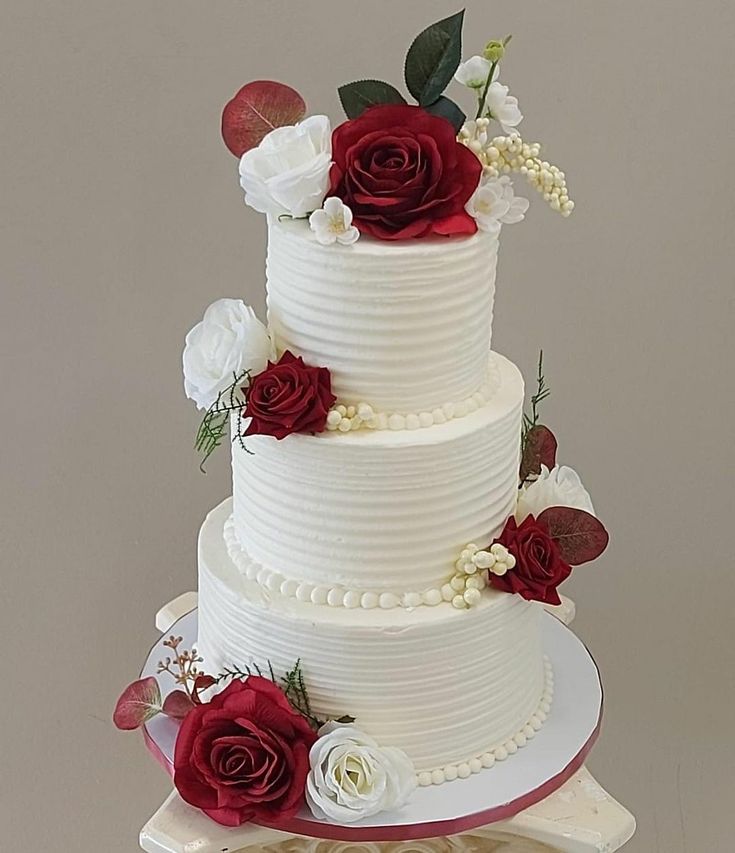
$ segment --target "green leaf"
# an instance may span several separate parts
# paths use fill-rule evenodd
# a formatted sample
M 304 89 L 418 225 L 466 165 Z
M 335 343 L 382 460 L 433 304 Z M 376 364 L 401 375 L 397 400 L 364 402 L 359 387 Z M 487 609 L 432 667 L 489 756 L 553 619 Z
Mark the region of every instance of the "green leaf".
M 246 403 L 242 397 L 247 393 L 241 386 L 244 381 L 249 383 L 250 375 L 248 371 L 243 371 L 239 374 L 233 374 L 233 383 L 218 394 L 217 398 L 204 415 L 196 435 L 195 448 L 202 456 L 200 464 L 200 470 L 205 473 L 205 464 L 214 451 L 222 444 L 229 433 L 229 422 L 231 413 L 236 411 L 240 415 Z M 237 418 L 238 427 L 237 437 L 245 450 L 241 432 L 241 418 Z
M 446 119 L 453 125 L 455 131 L 459 132 L 465 121 L 466 115 L 456 103 L 450 99 L 444 96 L 440 96 L 435 102 L 425 107 L 428 112 Z
M 405 104 L 406 100 L 400 92 L 390 84 L 379 80 L 368 79 L 352 82 L 339 87 L 338 94 L 344 110 L 349 119 L 357 118 L 366 109 L 372 106 L 386 104 Z
M 421 106 L 431 105 L 436 101 L 450 82 L 461 60 L 461 41 L 464 10 L 457 13 L 430 26 L 420 33 L 410 46 L 405 63 L 405 78 L 408 89 Z

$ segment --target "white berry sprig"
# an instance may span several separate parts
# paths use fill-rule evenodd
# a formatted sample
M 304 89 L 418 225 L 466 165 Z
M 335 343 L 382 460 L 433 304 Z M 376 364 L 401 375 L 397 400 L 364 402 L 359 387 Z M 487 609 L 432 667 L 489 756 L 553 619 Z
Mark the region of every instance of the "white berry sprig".
M 363 402 L 355 406 L 336 405 L 329 412 L 327 418 L 327 430 L 346 432 L 361 429 L 364 425 L 372 429 L 379 425 L 374 410 L 369 404 Z
M 513 173 L 525 176 L 529 184 L 539 192 L 552 209 L 566 217 L 570 215 L 575 205 L 569 196 L 564 172 L 554 165 L 540 159 L 542 147 L 538 142 L 527 143 L 515 132 L 507 136 L 490 137 L 488 131 L 490 118 L 479 118 L 465 123 L 458 135 L 459 141 L 474 152 L 483 165 L 483 174 L 490 178 Z
M 481 599 L 481 592 L 488 584 L 485 573 L 489 571 L 497 575 L 502 575 L 516 566 L 516 559 L 501 543 L 495 543 L 487 550 L 481 550 L 475 543 L 470 543 L 464 548 L 455 564 L 455 575 L 441 588 L 442 598 L 446 601 L 450 601 L 455 608 L 464 609 L 478 604 Z

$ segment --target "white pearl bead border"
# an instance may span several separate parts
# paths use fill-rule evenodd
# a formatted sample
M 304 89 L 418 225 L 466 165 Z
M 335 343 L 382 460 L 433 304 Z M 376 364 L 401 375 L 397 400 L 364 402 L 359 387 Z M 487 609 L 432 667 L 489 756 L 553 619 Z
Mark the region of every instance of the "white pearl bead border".
M 458 402 L 449 402 L 430 411 L 424 411 L 417 413 L 376 413 L 370 404 L 363 402 L 353 405 L 337 404 L 328 412 L 327 431 L 345 433 L 361 429 L 403 431 L 429 427 L 467 416 L 490 402 L 500 385 L 500 374 L 494 358 L 491 358 L 487 380 L 474 394 Z
M 550 712 L 553 699 L 554 681 L 553 668 L 549 657 L 544 657 L 545 675 L 545 687 L 539 705 L 527 724 L 522 727 L 517 734 L 500 745 L 484 752 L 466 762 L 451 764 L 429 771 L 422 771 L 417 774 L 417 784 L 422 787 L 441 784 L 459 779 L 464 779 L 485 769 L 491 768 L 498 762 L 504 761 L 528 744 L 542 727 Z
M 340 586 L 332 587 L 322 586 L 286 577 L 261 565 L 252 559 L 237 539 L 232 514 L 225 523 L 223 535 L 229 556 L 242 575 L 272 592 L 276 592 L 287 598 L 294 598 L 300 602 L 337 607 L 371 609 L 379 608 L 386 610 L 399 607 L 410 609 L 423 605 L 436 606 L 444 602 L 450 602 L 457 594 L 447 583 L 441 588 L 428 589 L 421 592 L 410 591 L 402 593 L 365 591 L 344 588 Z

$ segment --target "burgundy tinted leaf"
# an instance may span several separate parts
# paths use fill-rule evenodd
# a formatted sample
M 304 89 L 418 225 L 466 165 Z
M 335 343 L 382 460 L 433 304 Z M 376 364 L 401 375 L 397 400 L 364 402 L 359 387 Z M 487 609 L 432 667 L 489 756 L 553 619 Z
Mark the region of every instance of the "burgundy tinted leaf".
M 610 537 L 603 525 L 597 518 L 586 511 L 574 508 L 556 506 L 544 510 L 537 519 L 548 527 L 550 535 L 558 544 L 562 558 L 571 565 L 578 565 L 595 559 L 601 555 L 607 546 Z
M 529 430 L 526 437 L 520 471 L 520 480 L 522 484 L 531 476 L 541 474 L 541 464 L 552 470 L 556 463 L 557 440 L 549 428 L 543 425 L 536 425 Z
M 217 679 L 207 674 L 202 674 L 197 676 L 194 682 L 192 693 L 193 702 L 200 704 L 199 693 L 205 690 L 217 683 Z
M 168 694 L 164 701 L 162 710 L 165 715 L 173 719 L 180 720 L 184 719 L 189 712 L 194 706 L 192 699 L 182 690 L 175 690 Z
M 235 156 L 240 157 L 247 151 L 257 146 L 268 133 L 277 127 L 296 124 L 304 117 L 306 110 L 305 102 L 298 92 L 284 84 L 273 81 L 254 81 L 243 86 L 231 100 L 225 105 L 222 116 L 222 136 L 227 147 Z
M 126 688 L 118 700 L 113 716 L 113 721 L 116 727 L 123 730 L 132 730 L 140 727 L 147 721 L 161 712 L 161 695 L 157 680 L 153 676 L 135 681 Z

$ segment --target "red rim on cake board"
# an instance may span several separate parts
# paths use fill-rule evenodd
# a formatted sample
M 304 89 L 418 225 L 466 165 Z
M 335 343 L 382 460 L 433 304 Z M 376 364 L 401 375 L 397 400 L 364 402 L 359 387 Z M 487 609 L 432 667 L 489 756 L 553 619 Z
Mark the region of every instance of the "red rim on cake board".
M 572 631 L 551 614 L 546 613 L 543 625 L 544 648 L 553 665 L 555 676 L 554 700 L 548 720 L 528 745 L 506 760 L 465 779 L 460 779 L 437 786 L 418 787 L 407 807 L 396 812 L 386 813 L 349 825 L 334 824 L 316 819 L 305 805 L 296 817 L 271 827 L 284 832 L 334 841 L 408 841 L 464 833 L 495 822 L 509 819 L 553 794 L 583 766 L 600 733 L 602 719 L 603 693 L 599 671 L 589 651 Z M 167 773 L 172 776 L 173 752 L 178 724 L 162 715 L 149 721 L 142 729 L 146 746 Z M 197 611 L 193 610 L 177 621 L 167 633 L 181 635 L 189 648 L 197 642 Z M 162 636 L 149 653 L 140 676 L 156 675 L 157 661 L 166 654 Z

